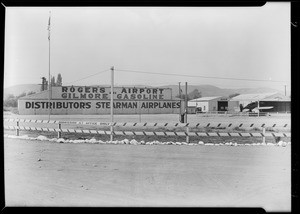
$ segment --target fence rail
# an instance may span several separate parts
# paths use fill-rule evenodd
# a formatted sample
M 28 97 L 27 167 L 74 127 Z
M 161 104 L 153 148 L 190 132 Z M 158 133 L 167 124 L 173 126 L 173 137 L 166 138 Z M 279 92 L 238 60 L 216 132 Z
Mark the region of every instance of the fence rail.
M 195 113 L 199 116 L 242 116 L 253 117 L 262 116 L 266 116 L 270 115 L 270 112 L 238 112 L 221 111 L 210 111 L 206 112 L 197 112 Z
M 19 119 L 4 119 L 4 122 L 11 122 L 34 123 L 57 124 L 80 125 L 84 125 L 107 126 L 113 126 L 118 127 L 116 126 L 122 127 L 126 126 L 130 127 L 189 127 L 194 128 L 192 127 L 198 128 L 202 127 L 221 128 L 221 127 L 228 128 L 232 128 L 236 127 L 243 128 L 278 128 L 276 127 L 285 128 L 290 128 L 290 123 L 242 123 L 238 122 L 234 123 L 221 123 L 217 122 L 205 123 L 152 123 L 144 122 L 146 123 L 124 122 L 126 123 L 118 122 L 111 123 L 109 122 L 104 122 L 82 121 L 69 121 L 47 120 L 41 120 Z
M 279 124 L 273 123 L 268 125 L 264 123 L 262 124 L 256 124 L 262 128 L 262 132 L 220 132 L 211 130 L 208 132 L 191 132 L 190 129 L 192 127 L 196 128 L 199 127 L 221 127 L 222 125 L 226 127 L 234 127 L 232 123 L 227 124 L 223 123 L 212 124 L 188 123 L 114 123 L 98 122 L 76 121 L 61 121 L 39 120 L 13 119 L 4 119 L 4 122 L 16 122 L 16 125 L 4 125 L 4 129 L 11 130 L 15 130 L 18 137 L 20 130 L 29 131 L 36 131 L 57 132 L 59 139 L 62 133 L 76 133 L 89 134 L 110 135 L 112 140 L 113 135 L 121 135 L 144 136 L 179 136 L 186 137 L 186 142 L 189 142 L 190 137 L 194 136 L 199 137 L 262 137 L 264 143 L 265 141 L 265 137 L 291 137 L 291 133 L 289 132 L 280 133 L 276 132 L 266 132 L 266 127 L 276 127 L 280 126 L 285 128 L 289 126 L 289 124 Z M 136 131 L 129 130 L 119 131 L 114 131 L 112 128 L 111 131 L 100 130 L 90 129 L 65 129 L 61 128 L 62 123 L 63 124 L 90 125 L 95 125 L 111 127 L 123 127 L 127 128 L 128 126 L 133 127 L 139 127 L 147 129 L 147 127 L 158 127 L 163 128 L 169 126 L 185 128 L 186 131 Z M 20 126 L 20 122 L 27 123 L 49 123 L 56 124 L 59 126 L 56 128 L 40 127 L 24 126 Z M 244 127 L 246 124 L 239 123 L 237 127 Z M 246 125 L 252 127 L 258 127 L 253 124 Z
M 259 132 L 253 133 L 243 132 L 185 132 L 163 131 L 157 131 L 159 132 L 151 131 L 113 131 L 112 134 L 115 135 L 127 135 L 150 136 L 203 136 L 208 137 L 206 136 L 219 137 L 291 137 L 291 133 L 283 133 L 271 132 L 263 133 Z M 70 129 L 48 128 L 34 127 L 18 126 L 4 126 L 4 129 L 13 130 L 36 131 L 60 132 L 71 133 L 94 134 L 106 135 L 110 135 L 112 131 L 81 129 Z

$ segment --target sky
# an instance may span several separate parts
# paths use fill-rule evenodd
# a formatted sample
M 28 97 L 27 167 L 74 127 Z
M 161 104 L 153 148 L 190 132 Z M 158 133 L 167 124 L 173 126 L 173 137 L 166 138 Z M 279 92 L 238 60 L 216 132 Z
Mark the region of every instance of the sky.
M 20 84 L 40 84 L 43 76 L 48 79 L 49 67 L 49 48 L 48 31 L 49 11 L 51 11 L 50 60 L 50 74 L 56 77 L 59 72 L 62 76 L 63 85 L 109 85 L 111 80 L 110 68 L 114 65 L 114 85 L 141 85 L 160 86 L 187 82 L 191 85 L 209 84 L 222 88 L 246 88 L 267 87 L 284 91 L 284 85 L 287 85 L 287 95 L 290 90 L 291 57 L 290 52 L 290 2 L 272 2 L 260 7 L 72 7 L 6 7 L 5 42 L 4 88 Z M 249 81 L 209 78 L 202 77 L 212 77 L 242 79 L 258 79 L 267 81 Z M 128 72 L 123 70 L 161 73 L 165 75 Z M 177 76 L 173 74 L 188 75 L 186 76 Z

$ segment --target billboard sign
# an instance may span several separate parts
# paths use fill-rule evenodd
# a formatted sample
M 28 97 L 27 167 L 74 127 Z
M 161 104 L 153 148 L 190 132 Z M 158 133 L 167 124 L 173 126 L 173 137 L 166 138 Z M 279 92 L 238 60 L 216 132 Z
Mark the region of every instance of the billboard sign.
M 72 100 L 76 99 L 81 100 L 110 100 L 111 91 L 110 87 L 88 86 L 64 86 L 60 87 L 52 87 L 52 94 L 51 99 L 57 99 Z M 170 88 L 151 88 L 143 87 L 145 88 L 139 87 L 114 87 L 114 99 L 119 100 L 167 100 L 172 99 L 172 94 Z

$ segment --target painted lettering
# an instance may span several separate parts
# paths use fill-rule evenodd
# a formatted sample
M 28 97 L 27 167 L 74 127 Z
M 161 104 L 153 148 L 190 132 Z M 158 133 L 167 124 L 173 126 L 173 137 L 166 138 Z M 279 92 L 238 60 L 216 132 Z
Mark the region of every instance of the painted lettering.
M 70 88 L 70 92 L 75 92 L 75 88 L 73 86 Z
M 85 93 L 90 93 L 90 87 L 85 87 Z
M 31 108 L 31 103 L 30 102 L 26 102 L 25 105 L 26 108 Z
M 77 91 L 81 93 L 82 91 L 83 93 L 83 88 L 81 87 L 79 87 Z

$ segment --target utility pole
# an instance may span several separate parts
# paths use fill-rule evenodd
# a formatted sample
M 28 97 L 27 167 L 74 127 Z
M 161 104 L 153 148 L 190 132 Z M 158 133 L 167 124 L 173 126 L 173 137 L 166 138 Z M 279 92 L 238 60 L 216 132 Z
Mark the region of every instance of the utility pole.
M 113 102 L 114 92 L 113 94 L 114 90 L 114 66 L 112 66 L 111 69 L 111 92 L 110 107 L 110 115 L 111 119 L 110 132 L 111 132 L 110 137 L 110 141 L 113 141 L 113 121 L 114 123 L 113 114 Z
M 187 123 L 187 117 L 188 111 L 188 107 L 187 102 L 188 104 L 187 97 L 187 88 L 188 86 L 186 81 L 185 84 L 185 121 L 183 122 Z
M 181 110 L 182 106 L 181 103 L 182 105 L 181 98 L 181 85 L 180 87 L 181 82 L 179 82 L 179 92 L 180 106 L 180 112 L 179 113 L 181 118 L 182 111 Z
M 185 82 L 185 113 L 184 117 L 185 115 L 185 121 L 183 122 L 187 123 L 188 105 L 187 105 L 188 103 L 187 89 L 188 85 L 187 87 L 187 82 Z M 187 135 L 186 138 L 186 143 L 189 143 L 189 128 L 187 125 L 186 130 Z
M 141 124 L 141 103 L 142 102 L 138 101 L 139 105 L 139 121 Z
M 259 101 L 258 99 L 257 103 L 259 104 L 257 104 L 258 108 L 258 113 L 257 117 L 259 117 L 260 112 L 259 107 L 260 109 Z
M 286 84 L 285 86 L 285 97 L 286 95 Z
M 51 82 L 50 67 L 50 27 L 51 15 L 51 11 L 49 11 L 49 15 L 48 28 L 48 33 L 49 49 L 49 72 L 48 77 L 49 75 L 48 79 L 49 77 L 48 82 L 48 93 L 49 91 L 48 98 L 49 111 L 48 114 L 48 120 L 50 120 L 51 108 L 50 102 L 51 98 Z

